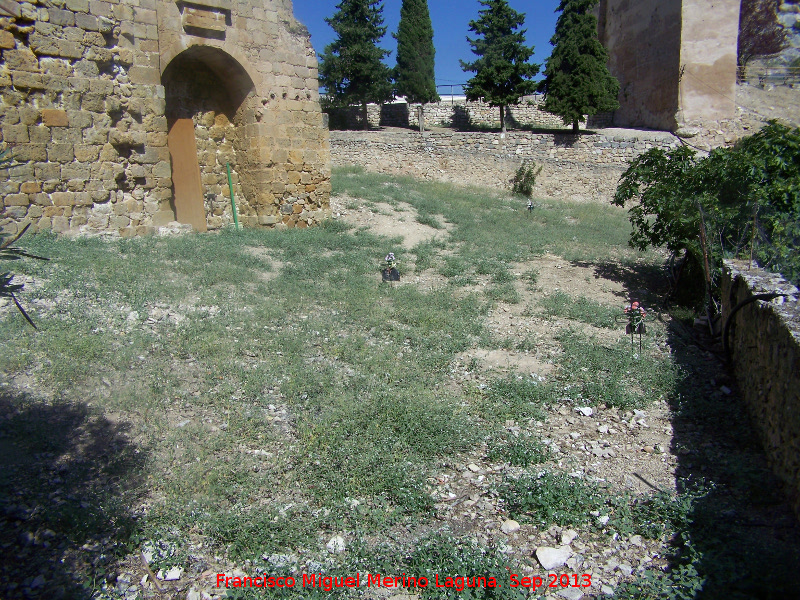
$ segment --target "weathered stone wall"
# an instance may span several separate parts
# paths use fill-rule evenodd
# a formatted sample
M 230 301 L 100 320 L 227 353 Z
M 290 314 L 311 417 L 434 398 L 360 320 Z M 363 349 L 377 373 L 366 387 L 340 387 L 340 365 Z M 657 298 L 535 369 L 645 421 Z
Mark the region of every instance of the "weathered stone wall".
M 609 70 L 620 81 L 619 108 L 614 115 L 614 125 L 624 127 L 644 127 L 673 131 L 683 122 L 707 119 L 716 120 L 733 117 L 735 112 L 736 57 L 740 0 L 602 0 L 598 10 L 598 36 L 610 54 Z
M 598 19 L 598 36 L 609 53 L 609 70 L 620 82 L 619 102 L 621 107 L 615 112 L 615 125 L 623 127 L 640 126 L 663 130 L 673 130 L 675 126 L 675 115 L 678 105 L 678 93 L 680 70 L 681 0 L 642 0 L 635 2 L 624 0 L 600 0 Z
M 610 201 L 620 176 L 632 159 L 651 147 L 672 148 L 679 143 L 672 134 L 657 132 L 621 132 L 605 135 L 541 134 L 525 132 L 508 132 L 504 139 L 497 133 L 434 131 L 423 134 L 399 129 L 389 129 L 381 131 L 331 131 L 332 166 L 360 165 L 371 171 L 435 180 L 508 189 L 514 174 L 524 160 L 532 160 L 544 168 L 536 183 L 536 195 L 565 198 L 581 201 Z
M 482 102 L 471 102 L 461 98 L 443 98 L 440 102 L 425 104 L 424 115 L 426 127 L 444 126 L 460 129 L 468 129 L 472 127 L 499 127 L 500 120 L 499 109 Z M 506 122 L 508 128 L 550 128 L 571 130 L 571 125 L 565 126 L 561 118 L 541 109 L 542 97 L 538 95 L 524 97 L 519 104 L 506 107 Z M 369 127 L 406 127 L 419 129 L 418 112 L 419 104 L 408 104 L 404 100 L 380 105 L 370 103 L 367 107 L 367 115 Z M 354 106 L 343 109 L 339 108 L 329 110 L 330 118 L 331 129 L 363 129 L 363 111 L 361 107 Z M 607 127 L 612 124 L 612 113 L 603 113 L 589 118 L 587 123 L 580 123 L 581 129 L 590 128 Z
M 735 100 L 739 19 L 741 0 L 683 0 L 680 58 L 680 81 L 677 123 L 699 120 L 719 120 L 734 116 L 736 108 Z
M 770 302 L 756 301 L 745 306 L 733 315 L 730 343 L 737 381 L 774 472 L 787 484 L 796 514 L 800 517 L 800 307 L 796 296 L 788 299 L 779 298 Z M 747 263 L 726 261 L 722 281 L 723 323 L 737 304 L 759 293 L 777 292 L 797 294 L 798 290 L 779 276 L 756 268 L 748 269 Z
M 200 0 L 188 4 L 166 0 L 5 0 L 0 8 L 0 114 L 3 142 L 13 148 L 13 162 L 2 174 L 0 228 L 11 232 L 30 222 L 35 230 L 76 231 L 110 231 L 125 235 L 144 234 L 185 214 L 186 206 L 199 213 L 198 229 L 217 228 L 232 220 L 225 164 L 231 163 L 237 205 L 245 225 L 308 226 L 327 215 L 330 186 L 328 136 L 319 105 L 316 58 L 306 29 L 294 19 L 290 0 Z M 176 135 L 180 121 L 190 120 L 189 137 Z

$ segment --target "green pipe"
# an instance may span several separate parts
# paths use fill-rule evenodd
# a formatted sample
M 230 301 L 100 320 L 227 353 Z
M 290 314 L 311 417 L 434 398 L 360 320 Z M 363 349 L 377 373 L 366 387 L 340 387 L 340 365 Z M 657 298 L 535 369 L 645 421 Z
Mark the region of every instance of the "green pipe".
M 231 200 L 232 212 L 236 230 L 239 230 L 238 216 L 235 202 L 234 197 L 234 193 L 231 175 L 230 167 L 229 163 L 226 163 L 226 167 L 229 186 Z

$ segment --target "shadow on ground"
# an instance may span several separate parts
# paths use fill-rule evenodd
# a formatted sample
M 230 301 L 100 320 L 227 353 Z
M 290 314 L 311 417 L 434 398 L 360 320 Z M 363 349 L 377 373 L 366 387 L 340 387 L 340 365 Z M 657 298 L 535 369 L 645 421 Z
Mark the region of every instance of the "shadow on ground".
M 669 283 L 662 268 L 649 263 L 622 264 L 618 262 L 608 261 L 589 262 L 583 261 L 570 261 L 571 265 L 594 270 L 595 279 L 603 279 L 621 284 L 625 290 L 622 295 L 626 301 L 636 300 L 648 307 L 659 304 L 669 291 Z
M 691 563 L 704 583 L 694 597 L 727 600 L 800 598 L 800 580 L 797 576 L 797 568 L 800 563 L 800 525 L 791 510 L 782 482 L 770 471 L 754 425 L 738 392 L 734 375 L 727 370 L 718 345 L 708 335 L 705 329 L 689 328 L 677 319 L 668 324 L 669 343 L 682 373 L 672 401 L 673 421 L 672 451 L 679 456 L 677 475 L 684 488 L 705 490 L 693 502 L 687 532 L 676 542 L 671 564 L 676 571 Z
M 671 450 L 678 458 L 677 472 L 678 486 L 684 493 L 681 502 L 689 502 L 688 518 L 673 540 L 669 571 L 659 584 L 641 586 L 632 597 L 645 599 L 653 597 L 739 600 L 800 598 L 800 580 L 796 574 L 800 562 L 800 524 L 791 510 L 782 482 L 770 471 L 755 428 L 737 389 L 734 373 L 728 371 L 719 341 L 711 338 L 707 329 L 693 327 L 678 319 L 664 316 L 669 344 L 679 372 L 670 403 L 673 431 Z M 670 287 L 662 269 L 649 265 L 622 265 L 611 262 L 585 263 L 576 261 L 577 266 L 593 268 L 596 276 L 622 283 L 628 299 L 640 300 L 647 306 L 659 305 Z
M 89 598 L 114 570 L 116 561 L 127 553 L 126 543 L 135 530 L 136 520 L 133 510 L 145 454 L 128 440 L 126 425 L 111 422 L 84 403 L 39 400 L 24 394 L 0 391 L 0 598 Z

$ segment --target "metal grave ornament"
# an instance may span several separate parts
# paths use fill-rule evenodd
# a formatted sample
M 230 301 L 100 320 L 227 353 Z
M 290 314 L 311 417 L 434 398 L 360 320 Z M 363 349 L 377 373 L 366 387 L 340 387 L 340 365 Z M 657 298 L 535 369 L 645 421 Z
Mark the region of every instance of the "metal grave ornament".
M 395 282 L 400 280 L 399 272 L 397 268 L 397 264 L 394 253 L 390 252 L 385 258 L 385 265 L 382 271 L 382 281 L 387 282 Z
M 634 335 L 639 334 L 639 352 L 641 355 L 642 347 L 642 335 L 646 333 L 646 327 L 644 321 L 646 312 L 642 306 L 636 301 L 632 301 L 630 306 L 624 308 L 624 316 L 627 320 L 626 329 L 626 334 L 631 336 L 632 350 L 634 346 Z

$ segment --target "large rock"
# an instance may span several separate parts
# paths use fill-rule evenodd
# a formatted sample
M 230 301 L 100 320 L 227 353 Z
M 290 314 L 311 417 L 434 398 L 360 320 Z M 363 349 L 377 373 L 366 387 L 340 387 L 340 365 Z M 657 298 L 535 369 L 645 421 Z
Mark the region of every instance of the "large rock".
M 556 548 L 540 546 L 535 553 L 538 560 L 545 570 L 553 570 L 562 567 L 572 555 L 573 553 L 569 546 L 563 546 Z

